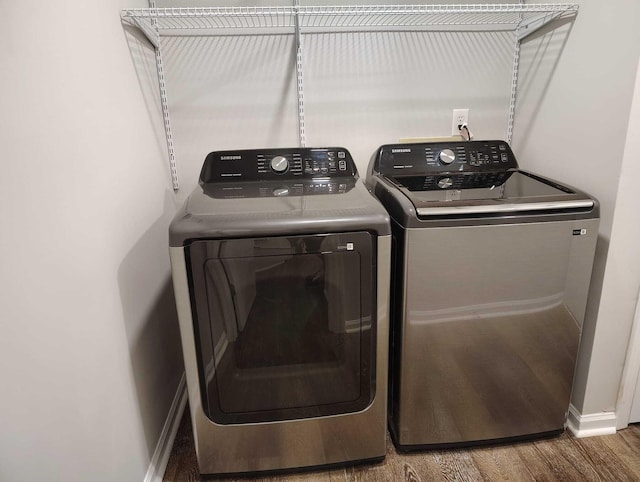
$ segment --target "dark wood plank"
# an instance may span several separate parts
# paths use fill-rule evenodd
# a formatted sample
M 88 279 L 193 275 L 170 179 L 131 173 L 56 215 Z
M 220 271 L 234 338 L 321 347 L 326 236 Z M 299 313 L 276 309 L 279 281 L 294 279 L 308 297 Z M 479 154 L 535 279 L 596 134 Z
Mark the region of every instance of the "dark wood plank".
M 635 424 L 627 429 L 619 431 L 616 435 L 603 437 L 602 438 L 603 443 L 610 447 L 615 454 L 634 474 L 640 474 L 640 424 Z
M 572 438 L 565 434 L 561 437 L 554 439 L 547 439 L 533 443 L 547 466 L 551 470 L 555 480 L 578 481 L 597 481 L 601 480 L 594 469 L 582 455 L 579 451 L 575 450 L 575 446 L 572 442 Z
M 500 481 L 570 482 L 607 481 L 640 481 L 640 425 L 634 424 L 614 435 L 577 439 L 566 433 L 558 437 L 497 446 L 481 446 L 465 449 L 439 450 L 405 453 L 397 453 L 389 437 L 387 441 L 387 455 L 384 461 L 377 464 L 357 465 L 325 471 L 317 471 L 250 478 L 215 480 L 227 480 L 277 482 L 393 482 Z M 190 421 L 187 409 L 181 422 L 163 480 L 169 482 L 193 482 L 202 480 L 198 472 Z
M 461 450 L 452 450 L 450 451 L 437 451 L 432 454 L 434 459 L 440 467 L 444 480 L 449 481 L 472 480 L 482 480 L 480 473 L 474 463 L 470 452 Z
M 619 451 L 612 447 L 606 443 L 606 438 L 613 438 L 620 441 L 620 436 L 616 434 L 607 436 L 585 438 L 583 439 L 573 439 L 584 459 L 595 469 L 601 480 L 614 481 L 636 481 L 640 479 L 640 474 L 634 474 L 633 468 L 626 464 Z
M 535 480 L 529 469 L 527 461 L 518 454 L 511 445 L 507 446 L 500 445 L 475 448 L 470 452 L 482 476 L 483 480 L 496 481 L 509 480 L 520 481 Z

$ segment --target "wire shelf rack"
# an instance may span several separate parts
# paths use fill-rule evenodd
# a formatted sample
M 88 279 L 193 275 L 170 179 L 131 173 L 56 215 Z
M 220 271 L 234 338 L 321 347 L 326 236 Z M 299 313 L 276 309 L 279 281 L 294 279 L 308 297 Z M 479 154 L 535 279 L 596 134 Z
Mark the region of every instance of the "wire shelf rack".
M 160 34 L 169 34 L 175 30 L 187 30 L 277 28 L 296 27 L 296 17 L 299 17 L 299 26 L 303 28 L 373 28 L 396 27 L 470 26 L 505 27 L 515 29 L 522 24 L 543 17 L 549 18 L 575 14 L 579 8 L 577 4 L 560 3 L 556 4 L 477 4 L 455 5 L 352 5 L 328 6 L 235 7 L 181 8 L 147 8 L 127 9 L 122 11 L 122 18 L 139 26 L 144 25 L 151 31 L 153 19 Z
M 293 0 L 292 6 L 134 8 L 121 10 L 122 21 L 139 28 L 156 48 L 158 71 L 173 183 L 176 191 L 178 186 L 162 61 L 161 46 L 162 37 L 190 35 L 213 35 L 217 32 L 227 31 L 234 34 L 250 33 L 256 29 L 277 29 L 296 35 L 297 49 L 296 73 L 298 82 L 299 118 L 299 136 L 301 145 L 305 146 L 305 137 L 302 47 L 301 34 L 319 31 L 380 30 L 394 30 L 400 28 L 453 31 L 468 30 L 474 31 L 497 30 L 514 32 L 515 49 L 507 134 L 507 140 L 511 142 L 517 87 L 520 41 L 550 22 L 559 18 L 576 16 L 579 6 L 573 3 L 524 4 L 387 5 L 355 5 L 309 6 L 299 5 L 299 0 Z

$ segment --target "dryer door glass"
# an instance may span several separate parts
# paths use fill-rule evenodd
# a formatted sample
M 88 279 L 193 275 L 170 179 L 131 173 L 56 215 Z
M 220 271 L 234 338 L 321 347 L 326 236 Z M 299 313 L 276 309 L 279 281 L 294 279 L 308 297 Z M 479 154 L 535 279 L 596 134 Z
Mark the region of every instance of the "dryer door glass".
M 336 235 L 305 236 L 195 242 L 190 246 L 191 285 L 199 352 L 201 385 L 205 411 L 214 422 L 223 424 L 283 420 L 350 412 L 364 409 L 373 399 L 374 353 L 372 341 L 374 332 L 374 263 L 372 239 L 368 232 Z

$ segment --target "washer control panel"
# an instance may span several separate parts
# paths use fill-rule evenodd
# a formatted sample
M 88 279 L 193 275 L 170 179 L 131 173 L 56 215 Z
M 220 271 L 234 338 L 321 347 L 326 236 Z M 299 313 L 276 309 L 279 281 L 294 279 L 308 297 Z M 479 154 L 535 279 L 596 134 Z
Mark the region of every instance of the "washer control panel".
M 358 175 L 355 164 L 350 154 L 346 149 L 339 147 L 330 148 L 295 148 L 218 151 L 212 152 L 207 155 L 200 175 L 201 184 L 218 182 L 307 179 L 346 177 L 354 177 Z
M 385 145 L 379 148 L 374 169 L 381 174 L 393 176 L 420 175 L 460 172 L 483 172 L 504 171 L 518 168 L 517 162 L 513 153 L 506 141 L 474 141 L 398 144 Z

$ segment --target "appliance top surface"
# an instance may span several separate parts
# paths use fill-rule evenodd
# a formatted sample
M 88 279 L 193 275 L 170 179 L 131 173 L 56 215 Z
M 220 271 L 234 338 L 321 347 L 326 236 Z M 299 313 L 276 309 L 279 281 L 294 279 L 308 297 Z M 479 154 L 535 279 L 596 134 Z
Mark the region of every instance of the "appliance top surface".
M 373 197 L 359 179 L 355 165 L 348 151 L 342 148 L 292 148 L 215 152 L 208 155 L 200 175 L 200 184 L 188 198 L 182 210 L 176 216 L 170 227 L 170 245 L 179 246 L 195 239 L 302 234 L 312 234 L 366 230 L 382 235 L 390 233 L 389 217 L 383 206 Z
M 318 180 L 314 183 L 296 182 L 252 182 L 221 186 L 206 185 L 196 188 L 186 202 L 185 212 L 194 217 L 225 219 L 231 217 L 241 218 L 247 221 L 254 217 L 265 217 L 273 219 L 286 219 L 292 216 L 309 218 L 328 216 L 332 217 L 353 212 L 378 212 L 382 207 L 370 194 L 360 180 L 350 179 L 340 180 Z
M 374 166 L 374 175 L 382 178 L 386 189 L 397 190 L 409 199 L 418 217 L 510 214 L 518 212 L 588 210 L 594 207 L 594 200 L 582 192 L 542 177 L 518 169 L 517 161 L 508 145 L 502 141 L 474 141 L 438 143 L 402 144 L 382 146 L 377 153 Z

